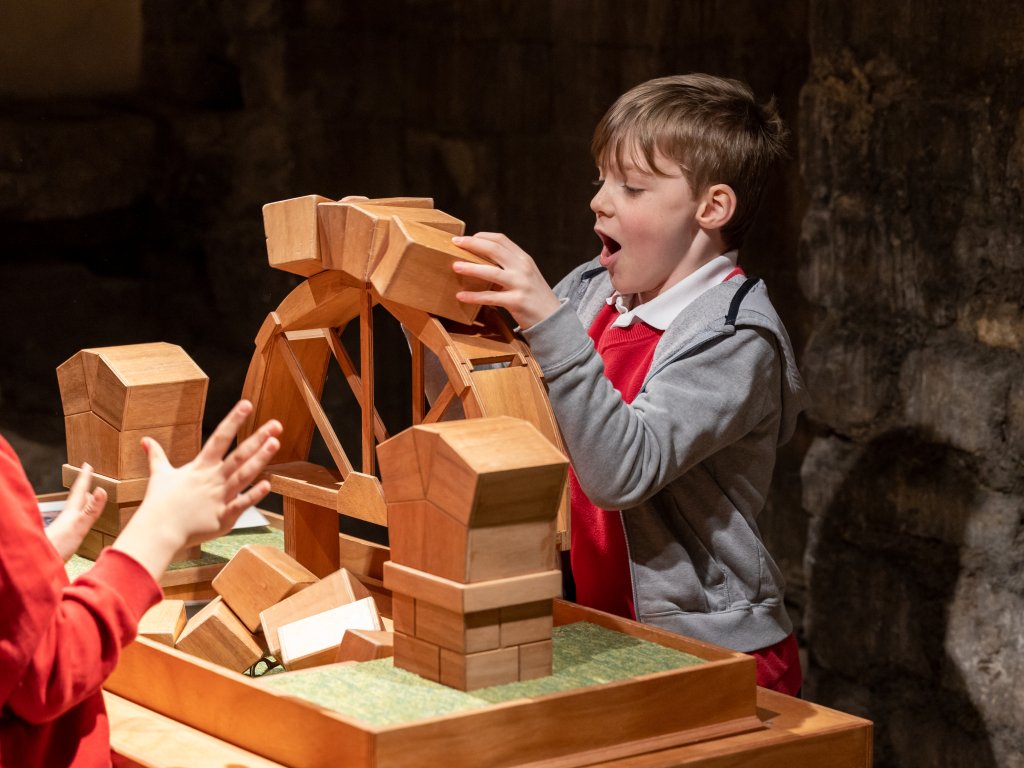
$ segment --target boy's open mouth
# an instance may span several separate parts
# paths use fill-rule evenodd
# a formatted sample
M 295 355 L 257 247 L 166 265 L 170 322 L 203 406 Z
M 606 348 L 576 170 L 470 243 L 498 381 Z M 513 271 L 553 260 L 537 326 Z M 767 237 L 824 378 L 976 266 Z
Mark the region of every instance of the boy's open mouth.
M 617 241 L 602 233 L 598 232 L 597 234 L 603 243 L 605 248 L 609 254 L 614 254 L 620 250 L 621 246 Z

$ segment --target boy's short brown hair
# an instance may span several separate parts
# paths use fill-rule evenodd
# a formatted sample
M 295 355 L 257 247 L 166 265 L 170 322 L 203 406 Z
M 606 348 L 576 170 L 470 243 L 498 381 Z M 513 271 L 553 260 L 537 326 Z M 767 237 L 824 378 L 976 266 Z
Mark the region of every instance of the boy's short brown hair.
M 739 247 L 754 218 L 771 168 L 778 159 L 785 156 L 788 133 L 776 110 L 774 100 L 760 106 L 749 87 L 740 81 L 703 74 L 688 74 L 654 79 L 636 86 L 618 98 L 598 124 L 592 142 L 592 153 L 598 167 L 615 166 L 621 168 L 626 160 L 656 173 L 655 156 L 658 151 L 679 163 L 695 195 L 699 195 L 715 184 L 727 184 L 734 190 L 737 200 L 736 211 L 721 232 L 729 248 Z

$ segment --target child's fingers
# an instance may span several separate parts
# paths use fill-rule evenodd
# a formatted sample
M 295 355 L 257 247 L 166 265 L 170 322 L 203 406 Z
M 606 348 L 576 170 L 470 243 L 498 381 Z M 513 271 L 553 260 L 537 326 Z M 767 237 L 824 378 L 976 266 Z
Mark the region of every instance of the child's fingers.
M 246 400 L 240 400 L 218 425 L 201 450 L 198 457 L 201 462 L 208 463 L 220 462 L 226 454 L 239 430 L 252 411 L 254 405 Z
M 228 477 L 226 483 L 225 498 L 232 499 L 244 488 L 250 484 L 263 470 L 281 445 L 276 437 L 270 436 L 261 444 L 255 452 Z
M 147 455 L 151 477 L 165 468 L 171 466 L 162 447 L 157 441 L 149 437 L 145 437 L 142 442 L 143 448 Z
M 97 487 L 89 496 L 84 511 L 87 516 L 91 518 L 98 517 L 106 503 L 108 495 L 105 489 Z
M 65 509 L 83 509 L 86 503 L 88 491 L 92 478 L 92 467 L 87 463 L 83 463 L 80 472 L 70 488 L 68 496 L 65 502 Z
M 224 477 L 230 477 L 248 460 L 260 450 L 270 438 L 279 436 L 283 429 L 281 423 L 273 419 L 266 422 L 256 431 L 245 440 L 224 459 L 222 471 Z

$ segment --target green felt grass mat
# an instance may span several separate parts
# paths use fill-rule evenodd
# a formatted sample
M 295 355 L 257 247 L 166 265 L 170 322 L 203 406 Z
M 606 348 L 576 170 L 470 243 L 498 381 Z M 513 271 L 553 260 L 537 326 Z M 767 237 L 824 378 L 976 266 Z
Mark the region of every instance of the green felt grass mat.
M 426 718 L 480 709 L 499 703 L 547 695 L 703 663 L 701 659 L 682 652 L 585 622 L 554 627 L 553 634 L 553 674 L 549 677 L 464 692 L 432 682 L 394 666 L 391 658 L 348 665 L 335 665 L 260 677 L 258 681 L 280 693 L 296 697 L 374 726 L 401 725 Z
M 202 557 L 197 560 L 184 561 L 173 563 L 167 569 L 172 571 L 178 569 L 224 563 L 231 559 L 240 548 L 249 544 L 268 545 L 283 549 L 284 543 L 283 531 L 267 526 L 236 530 L 227 535 L 202 544 Z M 93 566 L 92 560 L 75 555 L 66 563 L 66 569 L 69 579 L 73 580 Z

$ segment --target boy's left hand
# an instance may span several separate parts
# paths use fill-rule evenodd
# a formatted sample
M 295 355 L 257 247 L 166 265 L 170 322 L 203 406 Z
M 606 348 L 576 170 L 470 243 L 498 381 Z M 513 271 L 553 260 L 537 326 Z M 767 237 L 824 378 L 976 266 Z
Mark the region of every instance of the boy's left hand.
M 45 529 L 46 535 L 63 561 L 67 562 L 79 547 L 103 509 L 107 498 L 106 490 L 98 487 L 90 492 L 89 487 L 92 476 L 92 467 L 84 463 L 81 470 L 71 487 L 63 509 Z
M 499 286 L 501 290 L 479 291 L 459 291 L 455 297 L 464 303 L 494 305 L 506 308 L 521 328 L 526 329 L 544 320 L 558 309 L 561 302 L 544 279 L 532 258 L 506 236 L 499 233 L 482 232 L 471 236 L 453 238 L 454 244 L 491 261 L 495 265 L 484 265 L 467 262 L 455 262 L 452 268 L 456 273 L 476 278 Z

